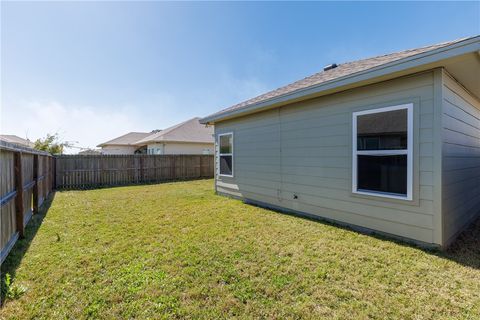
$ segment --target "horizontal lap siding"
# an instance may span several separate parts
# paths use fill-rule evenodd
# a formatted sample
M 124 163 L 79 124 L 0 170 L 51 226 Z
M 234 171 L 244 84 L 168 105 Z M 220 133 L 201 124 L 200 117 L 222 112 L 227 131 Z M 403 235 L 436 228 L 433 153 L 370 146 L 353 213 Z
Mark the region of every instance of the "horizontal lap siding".
M 221 193 L 237 197 L 248 198 L 255 198 L 268 199 L 269 203 L 275 202 L 277 205 L 279 200 L 277 192 L 281 187 L 280 162 L 280 145 L 279 114 L 279 110 L 271 110 L 246 119 L 240 119 L 223 128 L 215 125 L 216 134 L 234 132 L 234 178 L 217 175 L 217 191 Z M 250 185 L 246 185 L 241 181 L 249 181 Z M 218 168 L 218 157 L 216 157 L 216 168 Z M 216 144 L 216 151 L 218 154 L 218 144 Z M 241 185 L 241 191 L 237 186 Z
M 217 191 L 223 193 L 291 210 L 307 213 L 426 242 L 432 243 L 434 223 L 433 192 L 433 74 L 427 73 L 419 75 L 294 104 L 277 109 L 218 123 L 215 128 L 216 134 L 234 131 L 234 178 L 217 176 Z M 351 155 L 352 134 L 351 130 L 352 112 L 367 109 L 405 103 L 414 102 L 415 143 L 414 166 L 414 202 L 407 204 L 402 201 L 353 195 L 351 191 L 352 160 Z
M 445 74 L 444 79 L 442 129 L 443 143 L 442 181 L 443 185 L 442 192 L 442 205 L 444 229 L 444 237 L 447 243 L 449 242 L 480 213 L 480 102 L 466 91 L 451 78 Z
M 164 148 L 164 154 L 173 155 L 177 155 L 182 154 L 191 155 L 196 154 L 200 155 L 204 153 L 204 151 L 208 151 L 207 155 L 208 154 L 213 154 L 213 143 L 207 143 L 203 144 L 199 143 L 166 143 Z
M 432 242 L 433 216 L 432 190 L 433 186 L 433 159 L 432 155 L 433 133 L 433 80 L 430 73 L 419 77 L 406 79 L 361 89 L 331 97 L 300 103 L 294 108 L 285 108 L 282 113 L 282 154 L 288 154 L 288 159 L 283 158 L 282 174 L 298 177 L 283 184 L 282 195 L 284 206 L 293 210 L 311 213 L 321 216 L 394 234 L 427 242 Z M 398 201 L 394 202 L 373 197 L 366 198 L 351 195 L 351 174 L 352 170 L 351 153 L 352 134 L 351 130 L 352 112 L 367 109 L 403 103 L 415 102 L 415 130 L 419 135 L 415 137 L 418 150 L 416 154 L 416 185 L 416 205 L 407 205 Z M 331 185 L 329 179 L 338 181 Z M 298 200 L 294 200 L 294 195 L 298 195 Z M 328 181 L 316 180 L 317 177 Z M 292 133 L 295 139 L 290 138 Z M 316 153 L 311 149 L 320 151 Z
M 102 147 L 101 152 L 102 154 L 111 155 L 121 155 L 134 154 L 135 150 L 139 148 L 135 146 L 117 146 L 111 145 L 113 146 L 106 146 Z

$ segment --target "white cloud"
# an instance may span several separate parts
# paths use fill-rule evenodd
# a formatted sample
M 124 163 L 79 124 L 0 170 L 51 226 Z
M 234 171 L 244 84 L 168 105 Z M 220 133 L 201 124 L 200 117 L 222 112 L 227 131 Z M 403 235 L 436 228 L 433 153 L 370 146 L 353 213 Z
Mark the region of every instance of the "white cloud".
M 120 107 L 102 106 L 86 106 L 67 104 L 55 101 L 21 101 L 21 99 L 3 99 L 0 111 L 0 134 L 13 134 L 33 141 L 39 138 L 45 137 L 47 133 L 58 133 L 62 140 L 74 142 L 77 147 L 90 148 L 131 131 L 142 131 L 146 132 L 156 129 L 163 129 L 196 116 L 204 116 L 267 91 L 267 87 L 259 80 L 253 77 L 245 78 L 237 78 L 226 72 L 219 77 L 218 84 L 196 94 L 192 93 L 182 96 L 175 95 L 167 92 L 159 92 L 145 96 L 134 103 L 126 104 Z M 70 148 L 67 153 L 77 153 L 79 148 Z
M 94 147 L 100 143 L 130 131 L 140 131 L 143 127 L 139 118 L 135 113 L 133 109 L 125 108 L 111 112 L 103 109 L 86 106 L 69 106 L 56 102 L 41 103 L 39 102 L 30 102 L 12 107 L 3 107 L 1 111 L 0 132 L 7 134 L 13 134 L 23 137 L 28 137 L 31 141 L 43 137 L 48 133 L 59 133 L 62 139 L 68 141 L 74 141 L 77 146 L 84 147 Z M 77 152 L 79 149 L 72 149 L 67 152 Z

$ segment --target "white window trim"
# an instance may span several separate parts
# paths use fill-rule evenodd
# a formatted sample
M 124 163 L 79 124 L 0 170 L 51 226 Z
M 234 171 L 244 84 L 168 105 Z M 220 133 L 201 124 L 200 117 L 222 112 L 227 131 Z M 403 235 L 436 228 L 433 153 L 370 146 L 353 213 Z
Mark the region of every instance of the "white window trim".
M 413 103 L 405 104 L 381 108 L 372 109 L 356 112 L 353 113 L 352 124 L 352 193 L 366 195 L 388 198 L 413 201 L 413 120 Z M 357 120 L 358 116 L 369 114 L 400 110 L 407 109 L 407 150 L 387 150 L 357 151 Z M 358 165 L 357 156 L 360 155 L 396 155 L 407 154 L 407 192 L 406 196 L 387 193 L 363 190 L 358 190 L 358 178 L 357 173 Z
M 234 177 L 234 159 L 233 155 L 234 149 L 234 136 L 233 132 L 230 132 L 226 133 L 218 134 L 218 154 L 217 158 L 218 168 L 218 172 L 217 172 L 219 176 L 230 177 Z M 220 157 L 223 156 L 231 156 L 232 158 L 232 173 L 231 175 L 225 174 L 221 174 L 220 171 Z M 220 141 L 220 137 L 225 136 L 226 136 L 231 134 L 232 138 L 231 153 L 220 153 L 221 148 Z

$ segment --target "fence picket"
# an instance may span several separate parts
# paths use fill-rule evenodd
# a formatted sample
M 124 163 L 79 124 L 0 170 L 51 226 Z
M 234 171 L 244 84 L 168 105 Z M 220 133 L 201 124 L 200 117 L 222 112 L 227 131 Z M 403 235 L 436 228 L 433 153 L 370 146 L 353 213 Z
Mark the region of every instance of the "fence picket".
M 40 192 L 43 192 L 41 196 L 44 200 L 53 189 L 47 183 L 53 181 L 54 170 L 46 165 L 52 161 L 52 157 L 47 153 L 0 141 L 0 223 L 0 264 L 4 261 L 10 251 L 18 239 L 24 236 L 24 229 L 29 220 L 32 213 L 32 206 L 38 212 Z M 39 167 L 39 158 L 44 158 L 45 164 L 44 168 Z M 39 185 L 43 182 L 43 188 Z M 38 179 L 43 175 L 43 179 Z
M 109 186 L 133 184 L 204 178 L 209 178 L 213 177 L 213 163 L 214 159 L 213 155 L 95 155 L 91 156 L 77 155 L 63 155 L 55 158 L 57 170 L 56 174 L 57 180 L 56 188 L 68 188 L 72 189 L 91 188 L 101 186 Z
M 211 178 L 214 174 L 214 155 L 95 155 L 91 156 L 77 155 L 65 155 L 53 157 L 47 153 L 0 142 L 0 222 L 0 264 L 4 260 L 19 237 L 23 236 L 24 228 L 32 214 L 38 213 L 40 207 L 54 189 L 66 188 L 74 189 L 156 182 L 205 178 Z

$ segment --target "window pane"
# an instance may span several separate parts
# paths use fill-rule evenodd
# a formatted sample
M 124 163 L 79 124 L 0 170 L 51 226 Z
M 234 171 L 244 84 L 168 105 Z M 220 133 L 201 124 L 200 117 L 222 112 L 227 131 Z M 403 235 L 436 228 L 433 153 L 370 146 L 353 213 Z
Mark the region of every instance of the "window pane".
M 378 156 L 364 155 L 358 155 L 358 184 L 357 188 L 360 190 L 376 191 L 407 195 L 407 155 Z
M 222 135 L 224 136 L 220 136 L 220 153 L 232 153 L 232 148 L 233 136 L 231 135 Z
M 220 174 L 231 175 L 232 175 L 232 156 L 220 156 Z
M 357 150 L 382 150 L 403 149 L 407 149 L 407 109 L 398 110 L 357 116 Z

